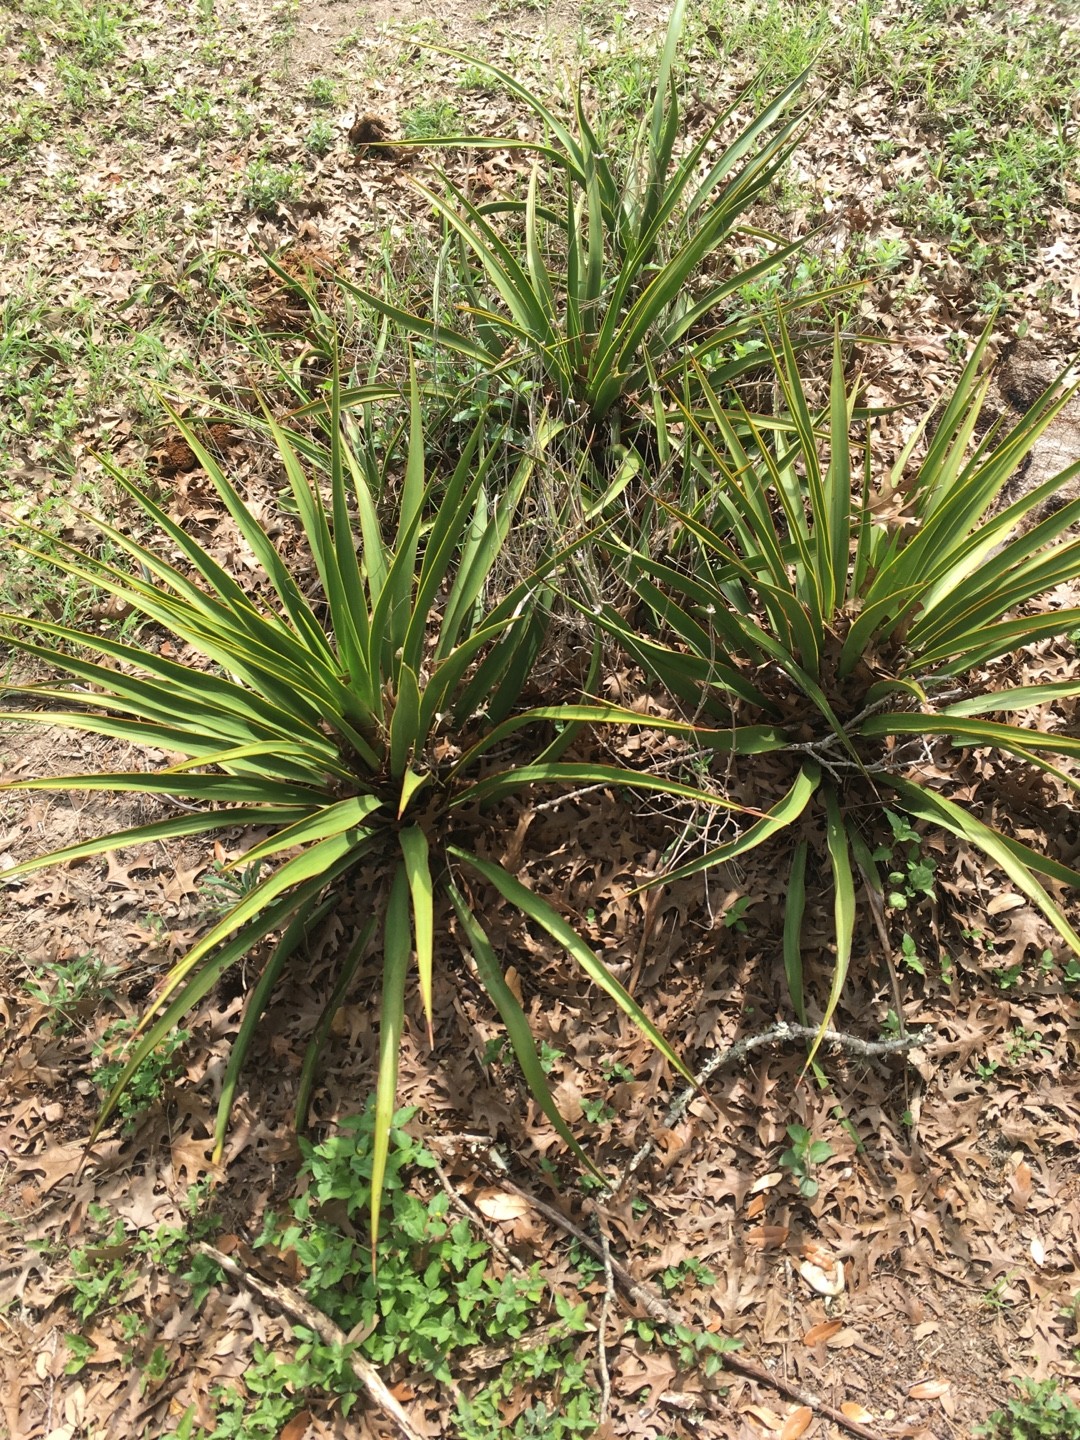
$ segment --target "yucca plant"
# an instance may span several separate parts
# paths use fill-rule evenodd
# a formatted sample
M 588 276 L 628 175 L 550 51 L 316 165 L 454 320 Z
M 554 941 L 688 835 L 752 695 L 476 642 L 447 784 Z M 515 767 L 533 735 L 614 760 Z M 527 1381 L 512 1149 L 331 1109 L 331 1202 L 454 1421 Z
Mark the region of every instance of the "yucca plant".
M 716 385 L 728 382 L 755 360 L 735 353 L 735 343 L 760 323 L 753 315 L 725 313 L 739 288 L 781 265 L 805 243 L 783 244 L 745 268 L 734 267 L 720 279 L 703 278 L 703 271 L 793 151 L 802 116 L 781 123 L 806 80 L 803 74 L 783 90 L 712 160 L 711 149 L 746 97 L 718 116 L 686 153 L 678 154 L 684 128 L 674 65 L 687 0 L 676 0 L 659 64 L 653 106 L 625 162 L 605 152 L 586 113 L 579 87 L 574 129 L 526 87 L 494 66 L 467 56 L 469 63 L 488 72 L 534 115 L 549 139 L 535 145 L 508 138 L 454 137 L 454 146 L 528 150 L 536 156 L 526 200 L 476 204 L 444 174 L 439 191 L 415 182 L 448 230 L 448 272 L 467 293 L 472 327 L 458 328 L 405 310 L 372 291 L 340 279 L 344 289 L 400 324 L 406 333 L 455 350 L 487 372 L 509 373 L 531 359 L 540 368 L 553 401 L 576 410 L 591 427 L 618 416 L 621 403 L 685 373 L 693 360 L 708 361 Z M 799 305 L 813 304 L 821 296 L 803 296 Z
M 498 865 L 466 848 L 489 803 L 530 786 L 564 783 L 654 789 L 710 804 L 714 798 L 690 786 L 605 764 L 565 762 L 559 757 L 584 725 L 641 725 L 641 717 L 609 706 L 573 703 L 524 709 L 548 571 L 558 564 L 557 554 L 500 599 L 486 600 L 486 588 L 543 447 L 542 433 L 501 494 L 489 495 L 486 480 L 500 446 L 485 448 L 483 418 L 451 477 L 426 476 L 417 388 L 412 387 L 410 434 L 402 476 L 390 464 L 374 476 L 344 438 L 337 378 L 332 383 L 328 474 L 306 467 L 288 434 L 267 417 L 319 583 L 316 593 L 290 569 L 229 478 L 188 425 L 170 412 L 266 576 L 266 603 L 247 591 L 150 497 L 114 468 L 116 483 L 167 541 L 175 563 L 107 523 L 97 527 L 131 562 L 132 573 L 64 546 L 56 563 L 67 575 L 114 596 L 154 627 L 154 639 L 125 643 L 34 617 L 3 616 L 10 646 L 75 678 L 76 686 L 38 685 L 8 690 L 46 709 L 6 708 L 5 719 L 111 736 L 177 757 L 158 770 L 20 780 L 4 788 L 141 793 L 183 803 L 179 814 L 49 853 L 4 873 L 7 886 L 43 865 L 84 859 L 121 847 L 251 826 L 265 834 L 236 861 L 246 875 L 237 900 L 166 975 L 97 1122 L 97 1135 L 141 1063 L 234 963 L 265 941 L 271 948 L 250 997 L 226 1070 L 214 1138 L 220 1153 L 243 1059 L 273 989 L 323 914 L 335 905 L 357 925 L 325 1018 L 328 1022 L 370 941 L 380 937 L 383 957 L 372 1230 L 375 1239 L 412 953 L 430 1036 L 437 890 L 447 894 L 487 991 L 501 1015 L 528 1084 L 551 1123 L 574 1146 L 545 1082 L 529 1027 L 470 901 L 465 878 L 495 891 L 566 951 L 684 1074 L 683 1066 L 638 1005 L 554 907 Z M 304 1117 L 322 1026 L 305 1058 L 297 1116 Z M 387 529 L 380 507 L 396 485 L 395 522 Z M 162 629 L 174 638 L 174 659 L 156 643 Z
M 1080 519 L 1080 501 L 1072 500 L 1026 528 L 1023 523 L 1080 473 L 1080 462 L 1010 500 L 1007 489 L 1037 440 L 1074 391 L 1057 383 L 1009 430 L 994 425 L 977 438 L 991 376 L 982 372 L 989 332 L 983 334 L 935 425 L 924 419 L 889 472 L 876 477 L 870 435 L 852 440 L 856 387 L 848 390 L 837 336 L 827 413 L 813 413 L 782 318 L 774 353 L 783 423 L 766 433 L 745 412 L 734 420 L 702 378 L 710 422 L 685 407 L 704 499 L 691 512 L 663 506 L 682 542 L 676 561 L 624 547 L 623 560 L 654 623 L 652 638 L 634 632 L 613 608 L 602 608 L 601 621 L 694 712 L 731 720 L 734 744 L 748 721 L 759 753 L 775 752 L 774 771 L 791 782 L 766 815 L 738 837 L 675 871 L 681 877 L 734 858 L 785 832 L 791 852 L 784 945 L 789 986 L 800 1018 L 804 1018 L 800 937 L 810 837 L 822 830 L 834 894 L 836 959 L 823 1029 L 835 1010 L 850 962 L 859 881 L 881 890 L 872 852 L 888 831 L 882 809 L 891 805 L 911 819 L 948 832 L 979 850 L 1047 917 L 1070 948 L 1080 952 L 1080 938 L 1043 882 L 1080 887 L 1079 873 L 987 824 L 948 791 L 948 750 L 979 749 L 1045 771 L 1075 791 L 1080 783 L 1053 758 L 1080 756 L 1080 739 L 1040 728 L 1039 707 L 1080 694 L 1077 680 L 996 689 L 994 666 L 1031 644 L 1080 626 L 1080 609 L 1044 609 L 1038 597 L 1080 573 L 1080 542 L 1065 535 Z

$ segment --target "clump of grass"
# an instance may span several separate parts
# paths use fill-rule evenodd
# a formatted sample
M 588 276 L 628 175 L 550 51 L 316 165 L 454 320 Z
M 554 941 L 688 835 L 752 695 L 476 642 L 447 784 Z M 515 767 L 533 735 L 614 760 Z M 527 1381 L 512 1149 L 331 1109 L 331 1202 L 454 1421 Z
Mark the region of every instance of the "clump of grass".
M 460 111 L 452 102 L 444 100 L 419 103 L 401 114 L 402 137 L 408 140 L 420 141 L 463 134 L 464 120 Z

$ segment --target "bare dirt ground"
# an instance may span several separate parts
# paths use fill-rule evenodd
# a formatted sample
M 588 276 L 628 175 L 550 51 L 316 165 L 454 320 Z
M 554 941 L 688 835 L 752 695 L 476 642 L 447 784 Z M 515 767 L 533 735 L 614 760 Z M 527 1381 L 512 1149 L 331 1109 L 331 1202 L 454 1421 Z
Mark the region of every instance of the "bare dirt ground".
M 400 1101 L 417 1109 L 411 1128 L 441 1159 L 447 1184 L 503 1255 L 539 1264 L 553 1290 L 587 1303 L 588 1327 L 577 1342 L 605 1437 L 965 1437 L 1010 1395 L 1009 1376 L 1056 1377 L 1080 1400 L 1080 994 L 1075 967 L 1041 919 L 971 852 L 933 849 L 935 887 L 894 920 L 906 1030 L 922 1034 L 916 1049 L 888 1057 L 826 1051 L 827 1087 L 799 1078 L 806 1050 L 778 1042 L 721 1067 L 679 1120 L 665 1118 L 678 1089 L 635 1030 L 507 914 L 486 917 L 548 1051 L 561 1108 L 604 1173 L 618 1178 L 647 1139 L 655 1148 L 614 1198 L 587 1192 L 511 1066 L 493 1058 L 494 1014 L 457 955 L 440 956 L 434 1048 L 415 1022 L 403 1040 Z M 431 160 L 349 144 L 357 117 L 378 116 L 392 141 L 439 99 L 471 130 L 515 135 L 525 123 L 504 94 L 461 81 L 469 62 L 421 48 L 432 39 L 553 83 L 561 66 L 599 65 L 622 45 L 649 52 L 664 16 L 651 4 L 622 11 L 619 32 L 597 11 L 408 3 L 191 6 L 135 0 L 108 65 L 83 62 L 81 100 L 60 26 L 14 15 L 4 41 L 18 149 L 10 137 L 0 278 L 9 346 L 0 520 L 45 516 L 69 539 L 84 535 L 71 501 L 117 508 L 97 453 L 165 488 L 171 510 L 242 567 L 235 535 L 156 410 L 138 400 L 151 380 L 204 410 L 271 372 L 250 337 L 270 333 L 294 357 L 304 337 L 257 253 L 288 247 L 407 283 L 434 240 L 411 181 Z M 100 1098 L 93 1050 L 111 1021 L 138 1013 L 162 972 L 213 915 L 213 862 L 240 854 L 241 836 L 223 836 L 220 848 L 170 846 L 44 873 L 0 893 L 0 1222 L 0 1431 L 17 1440 L 175 1435 L 387 1436 L 396 1432 L 384 1408 L 362 1404 L 345 1416 L 332 1393 L 285 1384 L 279 1419 L 217 1430 L 225 1391 L 255 1414 L 259 1357 L 294 1354 L 298 1341 L 280 1307 L 226 1277 L 197 1306 L 191 1283 L 138 1240 L 191 1222 L 192 1186 L 218 1248 L 285 1293 L 300 1287 L 295 1260 L 251 1248 L 270 1209 L 283 1210 L 299 1188 L 292 1111 L 304 1043 L 333 984 L 333 944 L 276 1000 L 260 1028 L 222 1163 L 210 1160 L 214 1102 L 252 966 L 219 987 L 195 1016 L 161 1095 L 127 1127 L 114 1125 L 85 1153 Z M 778 875 L 762 866 L 631 897 L 671 840 L 664 815 L 636 816 L 595 794 L 507 812 L 506 843 L 523 879 L 562 906 L 695 1068 L 790 1013 L 780 958 L 784 896 Z M 954 241 L 898 221 L 893 186 L 927 171 L 943 141 L 919 97 L 894 94 L 881 77 L 860 87 L 828 77 L 792 183 L 758 219 L 793 234 L 827 223 L 811 247 L 823 268 L 867 239 L 905 241 L 901 265 L 863 290 L 857 323 L 897 343 L 864 351 L 868 397 L 882 403 L 939 395 L 984 318 Z M 1007 287 L 994 404 L 1014 411 L 1076 351 L 1080 318 L 1080 228 L 1075 189 L 1045 200 L 1044 223 Z M 152 818 L 149 801 L 10 794 L 0 797 L 0 868 L 78 838 Z M 372 1086 L 378 974 L 362 965 L 326 1046 L 313 1111 L 316 1138 L 361 1110 Z M 1072 806 L 1055 787 L 995 773 L 974 753 L 952 773 L 987 810 L 1006 807 L 1020 836 L 1074 861 L 1080 842 Z M 700 1332 L 740 1339 L 734 1367 L 708 1374 L 700 1358 L 646 1337 L 645 1309 L 571 1249 L 572 1231 L 605 1236 L 611 1255 Z M 0 780 L 155 763 L 59 729 L 0 729 Z M 837 1019 L 847 1035 L 883 1034 L 892 1002 L 881 945 L 866 927 Z M 399 1361 L 383 1374 L 418 1435 L 455 1435 L 450 1387 Z M 524 162 L 507 150 L 476 157 L 458 149 L 442 156 L 456 178 L 497 190 L 519 184 Z M 276 485 L 259 438 L 220 436 L 236 474 L 271 515 Z M 93 955 L 101 981 L 62 1012 L 26 988 Z M 4 609 L 69 605 L 8 551 Z M 827 1145 L 811 1195 L 781 1158 L 796 1124 Z M 1017 684 L 1077 673 L 1075 646 L 1048 642 L 1023 658 Z M 700 39 L 699 103 L 717 104 L 751 76 L 746 58 L 720 74 Z M 502 1403 L 507 1434 L 571 1434 L 519 1428 L 529 1406 L 554 1393 L 551 1377 L 517 1387 Z M 1067 412 L 1034 466 L 1080 455 L 1080 419 Z M 89 1281 L 116 1264 L 125 1280 L 85 1304 Z M 823 973 L 828 962 L 826 905 L 820 926 Z

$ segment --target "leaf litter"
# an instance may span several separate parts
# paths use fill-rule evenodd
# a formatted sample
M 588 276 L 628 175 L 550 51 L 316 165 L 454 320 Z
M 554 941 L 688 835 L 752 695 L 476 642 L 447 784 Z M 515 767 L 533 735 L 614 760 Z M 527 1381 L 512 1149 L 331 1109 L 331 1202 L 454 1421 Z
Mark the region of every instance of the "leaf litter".
M 525 1191 L 604 1231 L 639 1282 L 677 1272 L 679 1306 L 703 1332 L 737 1337 L 763 1369 L 836 1404 L 845 1418 L 891 1436 L 960 1436 L 1003 1399 L 1009 1373 L 1075 1375 L 1080 1218 L 1080 1008 L 1040 920 L 957 846 L 937 857 L 941 898 L 907 918 L 924 966 L 904 974 L 904 1023 L 933 1037 L 910 1057 L 874 1061 L 826 1051 L 824 1088 L 802 1073 L 798 1047 L 768 1049 L 716 1077 L 669 1130 L 658 1129 L 672 1081 L 616 1007 L 582 986 L 547 945 L 496 908 L 485 918 L 500 954 L 514 955 L 522 1003 L 548 1045 L 562 1106 L 604 1172 L 617 1177 L 646 1138 L 656 1147 L 627 1192 L 603 1198 L 556 1186 L 542 1164 L 562 1148 L 507 1066 L 487 1058 L 497 1028 L 464 969 L 436 989 L 434 1052 L 411 1022 L 403 1036 L 400 1089 L 453 1185 L 518 1258 L 540 1259 L 553 1285 L 585 1296 L 598 1316 L 604 1280 L 583 1280 L 564 1234 L 503 1185 L 495 1154 Z M 300 1270 L 249 1248 L 267 1210 L 288 1202 L 300 1157 L 290 1126 L 302 1035 L 317 1022 L 333 959 L 315 954 L 304 986 L 280 995 L 267 1015 L 221 1168 L 210 1163 L 211 1091 L 239 1019 L 241 985 L 219 987 L 194 1018 L 182 1074 L 129 1132 L 111 1132 L 85 1161 L 84 1145 L 98 1102 L 91 1052 L 109 1020 L 138 1009 L 162 969 L 206 923 L 212 851 L 177 846 L 37 877 L 6 897 L 0 932 L 4 1092 L 0 1113 L 4 1227 L 0 1390 L 11 1435 L 169 1434 L 188 1407 L 210 1428 L 214 1385 L 240 1382 L 257 1345 L 291 1352 L 290 1325 L 241 1287 L 214 1286 L 198 1311 L 186 1283 L 132 1249 L 135 1236 L 185 1222 L 189 1186 L 213 1182 L 220 1246 L 254 1272 L 295 1287 Z M 282 28 L 271 11 L 219 6 L 228 44 L 209 56 L 195 7 L 177 7 L 166 34 L 154 6 L 133 4 L 122 78 L 105 97 L 83 186 L 93 205 L 65 208 L 57 182 L 70 167 L 56 142 L 42 138 L 5 192 L 14 231 L 27 237 L 0 257 L 0 288 L 14 294 L 29 255 L 48 285 L 47 331 L 79 335 L 78 303 L 89 294 L 115 334 L 156 326 L 173 358 L 156 375 L 166 389 L 190 392 L 193 333 L 242 400 L 259 368 L 226 334 L 254 311 L 261 328 L 303 337 L 310 317 L 256 259 L 284 246 L 288 273 L 315 276 L 340 246 L 366 265 L 386 236 L 392 266 L 424 239 L 425 218 L 406 182 L 427 160 L 397 146 L 401 118 L 435 86 L 452 91 L 470 128 L 512 134 L 522 122 L 503 95 L 461 87 L 459 62 L 418 50 L 406 22 L 433 19 L 421 3 L 394 12 L 406 25 L 380 29 L 377 8 L 359 34 L 346 7 L 305 3 L 296 10 L 291 70 L 271 73 L 264 57 Z M 690 883 L 633 896 L 670 838 L 662 816 L 630 816 L 602 792 L 538 809 L 506 807 L 507 842 L 524 878 L 574 918 L 694 1066 L 787 1011 L 778 961 L 784 897 L 775 871 L 750 862 L 705 897 Z M 822 244 L 838 253 L 858 235 L 909 242 L 904 285 L 869 285 L 860 320 L 898 341 L 865 354 L 867 399 L 880 404 L 940 393 L 955 360 L 950 337 L 974 329 L 971 293 L 945 239 L 906 231 L 883 201 L 924 166 L 928 129 L 917 99 L 874 86 L 857 96 L 841 85 L 796 162 L 805 205 L 776 228 L 831 222 Z M 610 1435 L 740 1437 L 839 1433 L 816 1411 L 731 1371 L 713 1375 L 644 1339 L 632 1306 L 609 1318 Z M 58 445 L 17 424 L 4 434 L 5 514 L 102 478 L 91 449 L 167 481 L 170 512 L 196 525 L 234 572 L 251 564 L 180 439 L 123 402 L 96 399 Z M 1026 353 L 1006 352 L 997 386 L 1006 412 L 1035 350 L 1049 364 L 1076 347 L 1080 229 L 1073 195 L 1045 207 L 1045 226 L 1011 297 L 1033 338 Z M 0 818 L 0 868 L 43 848 L 153 817 L 156 800 L 6 800 Z M 378 978 L 362 968 L 333 1025 L 313 1107 L 319 1133 L 360 1108 L 373 1074 L 375 1035 L 367 997 Z M 1071 861 L 1080 843 L 1066 793 L 994 772 L 976 752 L 948 772 L 1022 839 L 1046 839 Z M 515 68 L 525 48 L 545 57 L 575 16 L 475 18 L 454 5 L 442 8 L 433 34 Z M 80 1324 L 66 1263 L 69 1249 L 89 1243 L 107 1260 L 101 1213 L 123 1220 L 124 1302 Z M 108 973 L 108 998 L 74 1010 L 71 1034 L 55 1035 L 26 978 L 92 953 Z M 55 730 L 3 741 L 3 778 L 103 765 L 108 746 Z M 881 1032 L 891 1002 L 867 932 L 843 1001 L 844 1027 L 857 1036 Z M 167 44 L 176 64 L 155 105 L 170 118 L 134 163 L 116 138 L 143 99 L 136 67 L 157 65 Z M 276 516 L 276 489 L 256 439 L 210 417 L 206 437 Z M 331 151 L 317 158 L 303 144 L 305 77 L 325 67 L 342 77 Z M 35 66 L 19 65 L 8 103 L 46 109 L 61 132 L 79 124 L 60 95 L 54 45 Z M 318 1394 L 281 1431 L 291 1437 L 388 1432 L 377 1411 L 344 1419 Z M 778 1163 L 794 1121 L 831 1147 L 811 1198 Z M 511 151 L 475 159 L 459 149 L 443 159 L 479 191 L 511 189 L 521 168 Z M 388 1374 L 423 1434 L 445 1434 L 433 1384 L 400 1367 Z M 241 193 L 263 151 L 302 180 L 258 211 Z M 1077 655 L 1047 644 L 1026 652 L 1012 684 L 1073 675 Z M 51 365 L 82 401 L 92 397 L 86 336 Z M 228 99 L 227 124 L 199 121 L 198 92 Z M 74 1374 L 65 1335 L 89 1341 L 91 1361 Z M 136 213 L 162 217 L 159 246 L 131 223 Z M 628 19 L 651 34 L 658 17 L 641 9 Z M 123 1314 L 139 1314 L 142 1335 L 125 1337 Z M 633 692 L 637 677 L 620 673 L 607 686 Z M 194 160 L 201 188 L 181 185 Z M 165 1363 L 143 1374 L 156 1345 Z M 224 328 L 202 335 L 207 312 Z M 755 902 L 726 923 L 741 896 Z

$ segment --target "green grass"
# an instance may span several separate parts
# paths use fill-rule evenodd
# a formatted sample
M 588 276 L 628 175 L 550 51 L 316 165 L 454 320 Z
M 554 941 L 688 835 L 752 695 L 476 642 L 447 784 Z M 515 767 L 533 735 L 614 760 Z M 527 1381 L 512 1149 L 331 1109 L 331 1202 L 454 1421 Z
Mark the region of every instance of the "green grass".
M 465 129 L 464 119 L 459 109 L 449 100 L 442 99 L 419 103 L 402 112 L 400 119 L 402 137 L 408 140 L 418 141 L 463 134 Z
M 53 473 L 70 474 L 74 465 L 73 444 L 79 433 L 93 425 L 95 410 L 120 403 L 145 420 L 155 413 L 146 391 L 146 381 L 163 381 L 173 372 L 174 358 L 155 329 L 130 330 L 87 298 L 70 302 L 59 297 L 46 278 L 30 274 L 21 289 L 10 294 L 0 307 L 0 462 L 0 495 L 20 499 L 19 462 L 28 461 Z
M 183 359 L 166 345 L 159 326 L 130 330 L 116 316 L 86 297 L 74 301 L 58 292 L 55 282 L 30 270 L 23 283 L 0 304 L 0 498 L 10 514 L 43 530 L 42 553 L 55 554 L 54 539 L 78 526 L 77 509 L 100 513 L 112 509 L 111 495 L 100 487 L 98 467 L 80 459 L 90 447 L 108 447 L 114 424 L 123 416 L 134 433 L 156 431 L 160 422 L 147 382 L 168 383 L 183 369 Z M 22 614 L 48 614 L 74 623 L 99 599 L 81 581 L 61 581 L 50 561 L 28 557 L 21 565 L 0 567 L 0 608 Z
M 827 128 L 832 107 L 852 96 L 873 114 L 876 99 L 884 126 L 898 118 L 896 137 L 879 145 L 887 186 L 876 216 L 920 238 L 941 241 L 966 271 L 975 308 L 985 312 L 1008 300 L 1017 279 L 1024 273 L 1044 232 L 1047 203 L 1063 203 L 1066 187 L 1080 178 L 1080 142 L 1070 121 L 1070 97 L 1080 86 L 1080 37 L 1074 24 L 1071 36 L 1063 19 L 1015 11 L 999 3 L 983 3 L 964 10 L 935 0 L 924 0 L 903 9 L 871 0 L 847 8 L 837 20 L 822 3 L 810 8 L 779 0 L 761 6 L 717 1 L 698 15 L 699 50 L 721 74 L 760 71 L 770 85 L 814 63 L 826 98 L 819 126 Z M 780 188 L 773 197 L 781 213 L 807 209 L 805 192 Z M 904 150 L 916 157 L 906 174 L 890 183 L 888 162 Z M 603 62 L 613 76 L 615 61 Z

